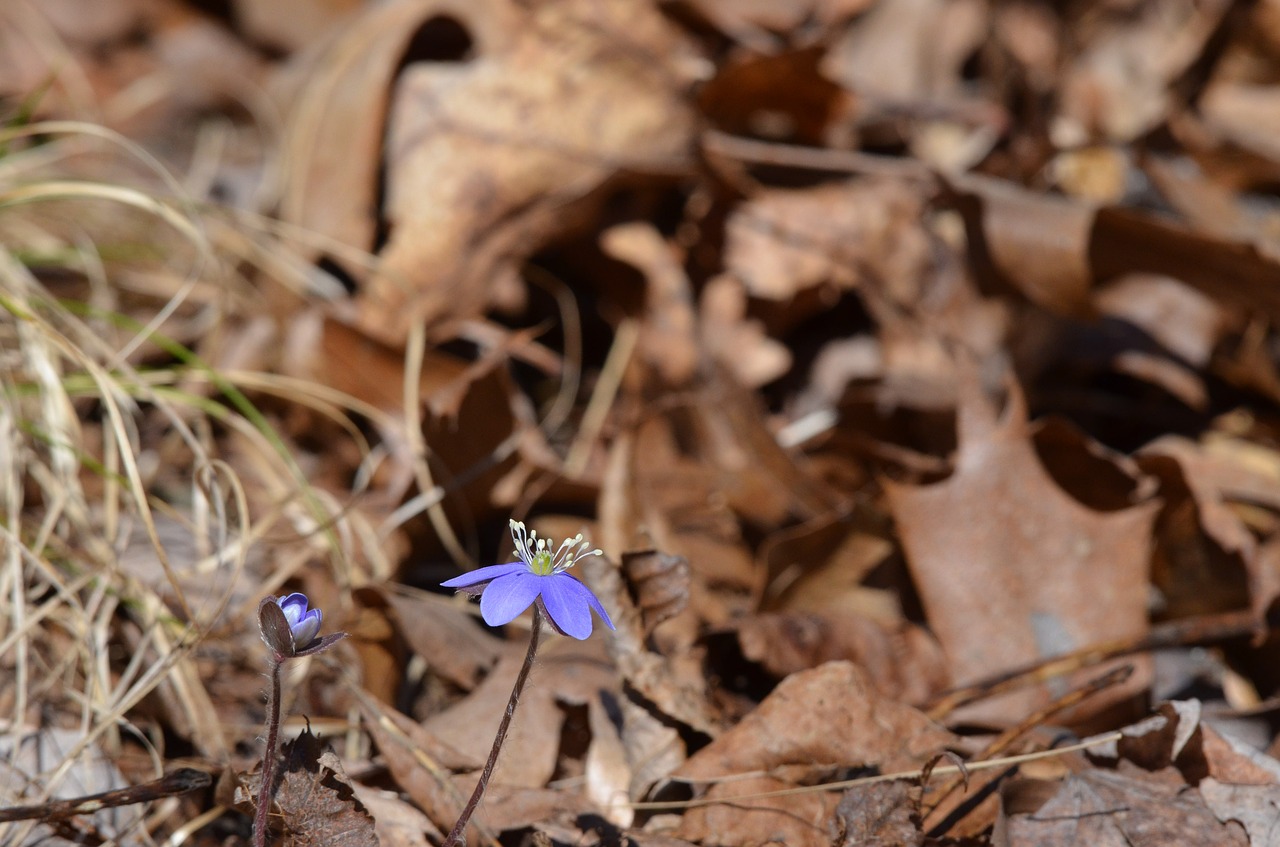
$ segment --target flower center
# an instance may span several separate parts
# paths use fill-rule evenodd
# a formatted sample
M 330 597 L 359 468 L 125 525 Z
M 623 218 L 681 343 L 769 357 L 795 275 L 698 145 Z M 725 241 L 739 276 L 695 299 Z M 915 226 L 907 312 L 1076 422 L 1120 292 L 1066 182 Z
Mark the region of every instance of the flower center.
M 565 540 L 556 549 L 548 539 L 537 537 L 536 532 L 528 531 L 522 522 L 511 520 L 510 525 L 515 547 L 514 555 L 527 565 L 530 572 L 539 576 L 549 576 L 560 573 L 572 567 L 578 558 L 603 554 L 599 549 L 591 550 L 581 534 Z
M 529 567 L 532 572 L 541 576 L 548 576 L 555 572 L 555 564 L 551 552 L 547 549 L 541 548 L 534 555 L 529 563 Z

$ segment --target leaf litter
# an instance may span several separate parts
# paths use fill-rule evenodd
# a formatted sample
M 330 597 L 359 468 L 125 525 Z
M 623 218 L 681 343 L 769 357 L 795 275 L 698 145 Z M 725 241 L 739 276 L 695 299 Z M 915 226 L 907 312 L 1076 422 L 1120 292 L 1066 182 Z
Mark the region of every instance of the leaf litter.
M 437 586 L 467 569 L 512 560 L 504 528 L 512 517 L 556 538 L 582 533 L 606 554 L 574 567 L 618 625 L 583 642 L 550 638 L 467 843 L 702 845 L 1272 844 L 1280 795 L 1276 598 L 1280 591 L 1280 371 L 1274 81 L 1280 73 L 1280 19 L 1273 4 L 1163 0 L 1091 6 L 897 0 L 537 0 L 291 0 L 287 3 L 115 0 L 91 4 L 14 2 L 0 8 L 0 750 L 0 808 L 49 806 L 48 821 L 0 824 L 0 841 L 248 844 L 261 758 L 265 658 L 250 621 L 262 597 L 304 592 L 349 639 L 288 666 L 279 786 L 267 819 L 278 843 L 437 845 L 452 826 L 487 752 L 529 629 L 524 617 L 498 629 Z M 184 767 L 213 775 L 217 785 L 161 798 L 145 789 Z M 105 791 L 129 811 L 58 815 L 69 800 Z

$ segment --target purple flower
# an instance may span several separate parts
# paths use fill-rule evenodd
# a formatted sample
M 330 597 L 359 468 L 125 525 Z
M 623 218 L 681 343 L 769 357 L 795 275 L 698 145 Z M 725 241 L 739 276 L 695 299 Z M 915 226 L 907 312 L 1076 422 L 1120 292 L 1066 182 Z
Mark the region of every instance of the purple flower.
M 518 561 L 481 568 L 441 584 L 481 598 L 480 608 L 483 619 L 491 626 L 503 625 L 514 619 L 535 602 L 557 631 L 581 640 L 588 637 L 592 630 L 591 609 L 595 611 L 611 630 L 614 626 L 598 598 L 584 585 L 566 572 L 579 558 L 603 554 L 599 549 L 591 549 L 581 534 L 564 541 L 553 551 L 551 542 L 527 531 L 524 523 L 512 520 L 510 526 Z
M 293 593 L 282 597 L 266 597 L 260 604 L 258 613 L 260 630 L 264 642 L 272 649 L 279 659 L 308 655 L 319 652 L 344 637 L 347 633 L 337 633 L 317 639 L 322 620 L 321 609 L 308 609 L 309 601 L 305 594 Z

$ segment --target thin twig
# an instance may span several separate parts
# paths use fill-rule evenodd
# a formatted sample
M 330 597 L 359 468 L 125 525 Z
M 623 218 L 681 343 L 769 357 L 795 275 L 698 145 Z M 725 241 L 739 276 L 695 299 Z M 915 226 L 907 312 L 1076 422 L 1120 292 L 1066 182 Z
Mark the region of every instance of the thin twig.
M 846 789 L 871 784 L 901 780 L 918 780 L 924 775 L 923 769 L 862 777 L 821 784 L 725 797 L 706 797 L 683 801 L 617 802 L 611 806 L 636 810 L 680 810 L 714 805 L 739 803 L 746 801 Z M 1059 756 L 1116 742 L 1123 737 L 1123 733 L 1117 731 L 1085 740 L 1077 744 L 1036 752 L 965 764 L 964 768 L 944 765 L 933 768 L 931 774 L 944 775 L 1006 767 L 1032 761 Z
M 186 793 L 208 787 L 213 782 L 210 773 L 190 768 L 181 768 L 159 779 L 127 788 L 108 791 L 87 796 L 14 807 L 0 808 L 0 822 L 6 823 L 37 818 L 46 823 L 77 816 L 93 814 L 99 810 L 137 804 Z

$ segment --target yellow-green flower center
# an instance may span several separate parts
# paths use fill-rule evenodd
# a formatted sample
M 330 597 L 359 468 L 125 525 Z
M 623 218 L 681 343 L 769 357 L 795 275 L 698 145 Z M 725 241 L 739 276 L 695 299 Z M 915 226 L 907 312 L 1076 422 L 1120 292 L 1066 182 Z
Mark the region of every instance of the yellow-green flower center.
M 555 571 L 554 560 L 549 550 L 539 550 L 528 564 L 531 571 L 541 576 L 549 576 Z

